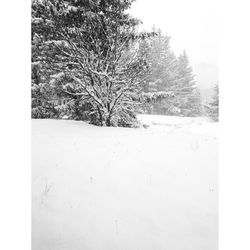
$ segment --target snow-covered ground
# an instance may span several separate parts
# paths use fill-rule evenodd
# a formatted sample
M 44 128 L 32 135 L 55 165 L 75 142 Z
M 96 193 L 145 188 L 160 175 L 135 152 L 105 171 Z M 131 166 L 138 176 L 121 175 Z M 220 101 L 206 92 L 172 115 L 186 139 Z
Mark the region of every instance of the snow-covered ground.
M 188 118 L 141 115 L 139 119 L 150 125 L 148 129 L 142 128 L 138 129 L 98 127 L 82 122 L 62 120 L 32 120 L 32 250 L 217 250 L 217 203 L 218 193 L 217 177 L 218 154 L 217 123 L 211 123 L 201 118 Z
M 144 124 L 149 125 L 151 128 L 158 129 L 170 132 L 171 131 L 176 131 L 177 128 L 180 133 L 180 131 L 189 133 L 190 132 L 194 133 L 195 134 L 199 134 L 205 136 L 209 135 L 210 136 L 217 137 L 218 129 L 218 123 L 214 122 L 211 122 L 208 118 L 184 117 L 172 116 L 150 115 L 138 115 L 138 119 Z

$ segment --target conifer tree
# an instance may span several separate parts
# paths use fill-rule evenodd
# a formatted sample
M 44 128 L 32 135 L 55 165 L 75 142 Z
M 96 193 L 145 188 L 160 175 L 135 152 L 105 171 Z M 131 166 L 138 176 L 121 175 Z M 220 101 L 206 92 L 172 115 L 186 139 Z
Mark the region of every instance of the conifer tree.
M 219 87 L 217 83 L 214 88 L 214 93 L 211 102 L 205 105 L 205 110 L 207 115 L 215 121 L 219 121 Z
M 146 106 L 149 113 L 172 115 L 193 116 L 197 116 L 201 114 L 201 100 L 199 91 L 195 83 L 193 72 L 187 55 L 185 51 L 177 58 L 171 49 L 169 43 L 170 37 L 163 35 L 161 31 L 157 30 L 157 35 L 145 41 L 140 44 L 141 51 L 147 51 L 147 58 L 149 69 L 147 76 L 144 81 L 143 91 L 152 96 L 157 96 L 157 93 L 167 92 L 171 94 L 172 98 L 155 98 L 157 101 L 150 103 Z
M 184 52 L 178 57 L 177 76 L 176 83 L 173 87 L 172 90 L 174 91 L 176 98 L 177 102 L 176 104 L 180 110 L 180 114 L 184 115 L 185 116 L 197 116 L 201 115 L 201 98 L 200 93 L 195 82 L 193 73 L 192 68 L 190 65 L 188 57 L 186 51 L 182 51 Z
M 141 42 L 140 47 L 140 51 L 146 51 L 147 56 L 148 68 L 149 69 L 143 83 L 143 90 L 147 96 L 152 97 L 153 101 L 149 102 L 146 107 L 147 112 L 151 113 L 162 114 L 166 114 L 168 107 L 169 103 L 173 100 L 174 95 L 170 88 L 175 82 L 177 61 L 175 55 L 170 49 L 169 43 L 170 37 L 162 34 L 161 30 L 153 28 L 153 31 L 156 35 L 146 40 Z

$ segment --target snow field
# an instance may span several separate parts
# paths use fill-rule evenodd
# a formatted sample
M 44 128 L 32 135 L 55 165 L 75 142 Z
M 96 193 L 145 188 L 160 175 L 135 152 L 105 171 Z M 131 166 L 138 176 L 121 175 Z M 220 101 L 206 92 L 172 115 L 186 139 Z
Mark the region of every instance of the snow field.
M 32 250 L 69 250 L 120 250 L 217 250 L 217 209 L 218 187 L 217 183 L 218 141 L 216 135 L 217 124 L 200 119 L 151 116 L 143 116 L 138 118 L 151 126 L 147 129 L 143 128 L 138 129 L 97 127 L 82 122 L 61 120 L 32 120 Z

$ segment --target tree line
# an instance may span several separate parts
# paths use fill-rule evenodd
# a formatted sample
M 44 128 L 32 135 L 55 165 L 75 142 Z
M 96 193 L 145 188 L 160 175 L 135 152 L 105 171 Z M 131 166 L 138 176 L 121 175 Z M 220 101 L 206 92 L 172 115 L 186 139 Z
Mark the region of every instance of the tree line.
M 131 7 L 133 0 L 47 0 L 32 0 L 32 33 L 31 37 L 32 51 L 32 118 L 60 118 L 64 116 L 78 120 L 89 120 L 91 124 L 110 126 L 134 126 L 136 122 L 136 113 L 143 113 L 192 116 L 197 116 L 201 114 L 201 104 L 200 95 L 195 83 L 192 70 L 185 50 L 178 58 L 171 50 L 169 44 L 170 38 L 162 34 L 160 30 L 153 29 L 149 32 L 138 32 L 141 21 L 129 15 L 127 10 Z

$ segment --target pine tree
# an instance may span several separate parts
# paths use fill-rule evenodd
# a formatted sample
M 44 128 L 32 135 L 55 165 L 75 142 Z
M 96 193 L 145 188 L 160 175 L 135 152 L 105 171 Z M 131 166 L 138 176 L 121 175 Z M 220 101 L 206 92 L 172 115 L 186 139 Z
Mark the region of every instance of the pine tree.
M 212 100 L 207 104 L 205 106 L 206 114 L 215 121 L 219 121 L 219 87 L 217 83 L 214 88 L 214 92 Z
M 154 96 L 154 102 L 150 102 L 146 107 L 146 111 L 149 113 L 170 115 L 193 116 L 197 116 L 201 115 L 201 99 L 199 91 L 195 83 L 192 69 L 190 65 L 188 57 L 185 51 L 177 58 L 171 49 L 169 43 L 170 37 L 163 35 L 160 30 L 154 31 L 157 35 L 145 41 L 140 44 L 140 50 L 148 55 L 146 56 L 149 68 L 148 73 L 144 80 L 143 91 L 149 96 Z M 161 94 L 162 92 L 171 93 L 171 98 L 155 98 L 158 92 Z
M 174 85 L 172 85 L 171 90 L 175 93 L 175 97 L 176 97 L 173 103 L 173 106 L 178 108 L 179 110 L 180 115 L 187 116 L 197 116 L 201 115 L 201 98 L 200 93 L 197 87 L 195 82 L 193 73 L 192 68 L 190 65 L 188 57 L 186 51 L 182 51 L 184 52 L 178 57 L 177 70 L 177 76 Z
M 153 101 L 149 102 L 146 107 L 147 112 L 151 113 L 162 114 L 166 114 L 169 107 L 169 103 L 173 100 L 174 95 L 170 89 L 175 83 L 176 74 L 177 60 L 174 54 L 170 49 L 169 43 L 171 38 L 162 34 L 161 30 L 153 28 L 152 32 L 156 35 L 140 43 L 140 51 L 146 52 L 147 56 L 146 56 L 148 64 L 149 69 L 147 74 L 143 82 L 143 90 L 146 96 L 151 97 Z M 169 98 L 164 98 L 166 96 Z

